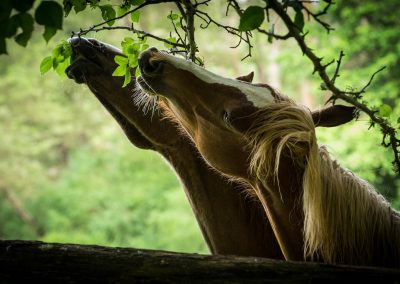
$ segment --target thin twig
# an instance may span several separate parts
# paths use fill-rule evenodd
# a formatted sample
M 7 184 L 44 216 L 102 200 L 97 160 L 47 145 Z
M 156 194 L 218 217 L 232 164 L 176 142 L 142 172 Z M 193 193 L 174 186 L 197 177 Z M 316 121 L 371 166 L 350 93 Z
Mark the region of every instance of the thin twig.
M 336 79 L 339 77 L 339 71 L 341 63 L 343 57 L 345 56 L 343 51 L 340 51 L 339 58 L 338 57 L 336 68 L 333 76 L 331 80 L 332 84 L 335 84 Z
M 378 70 L 373 73 L 370 78 L 366 85 L 360 90 L 359 91 L 345 92 L 346 94 L 350 94 L 355 96 L 359 98 L 361 94 L 365 93 L 367 88 L 370 86 L 374 78 L 377 74 L 387 68 L 386 67 L 385 65 Z
M 313 13 L 307 6 L 303 5 L 302 4 L 303 9 L 307 12 L 308 16 L 310 16 L 322 26 L 325 28 L 328 33 L 332 30 L 334 30 L 335 29 L 331 27 L 330 24 L 326 23 L 326 22 L 321 20 L 320 17 L 325 14 L 326 14 L 328 10 L 331 5 L 331 2 L 325 6 L 325 9 L 317 13 Z M 302 1 L 301 1 L 301 2 L 305 3 Z
M 196 10 L 193 3 L 192 5 L 191 0 L 182 0 L 184 5 L 186 9 L 186 24 L 187 22 L 186 29 L 186 35 L 187 33 L 189 44 L 188 42 L 189 48 L 189 57 L 194 63 L 196 60 L 196 56 L 197 48 L 195 40 L 195 36 L 194 17 Z
M 80 32 L 76 33 L 72 32 L 72 36 L 81 36 L 86 34 L 89 32 L 99 32 L 105 30 L 126 30 L 131 31 L 138 34 L 155 39 L 162 42 L 166 43 L 175 47 L 186 48 L 186 45 L 169 41 L 165 39 L 147 32 L 140 30 L 135 29 L 133 26 L 110 26 L 112 27 L 107 26 L 103 26 L 103 27 L 96 28 L 92 28 L 85 30 L 81 30 Z
M 150 5 L 163 3 L 176 2 L 176 0 L 146 0 L 145 2 L 133 9 L 117 17 L 107 20 L 95 25 L 88 29 L 87 29 L 85 33 L 74 33 L 79 36 L 87 34 L 89 32 L 110 22 L 121 19 L 134 12 L 141 9 L 146 6 Z

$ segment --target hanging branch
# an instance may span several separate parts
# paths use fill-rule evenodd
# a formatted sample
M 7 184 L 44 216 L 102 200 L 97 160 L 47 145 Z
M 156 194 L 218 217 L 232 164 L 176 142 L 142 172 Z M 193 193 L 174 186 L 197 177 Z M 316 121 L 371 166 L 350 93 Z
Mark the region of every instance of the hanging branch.
M 296 40 L 304 55 L 310 59 L 314 66 L 314 70 L 318 73 L 324 84 L 324 87 L 332 92 L 333 100 L 337 99 L 341 99 L 356 107 L 367 114 L 371 118 L 371 123 L 379 125 L 384 136 L 382 146 L 391 147 L 394 157 L 393 163 L 394 171 L 398 174 L 400 174 L 400 141 L 396 136 L 396 129 L 385 119 L 378 115 L 376 111 L 369 108 L 366 104 L 359 101 L 362 95 L 370 85 L 375 75 L 384 69 L 384 67 L 374 73 L 371 77 L 369 81 L 360 91 L 351 93 L 354 96 L 349 96 L 350 92 L 343 91 L 335 86 L 335 75 L 330 79 L 326 71 L 326 65 L 322 65 L 322 58 L 317 57 L 310 47 L 309 48 L 304 39 L 304 36 L 289 16 L 281 4 L 276 0 L 269 0 L 267 8 L 272 9 L 282 20 L 286 26 L 291 36 Z M 389 143 L 384 141 L 389 140 Z
M 178 47 L 182 48 L 186 48 L 186 45 L 182 44 L 178 42 L 173 42 L 158 36 L 152 34 L 145 31 L 139 30 L 133 27 L 133 23 L 131 26 L 105 26 L 96 28 L 82 29 L 78 32 L 72 32 L 72 33 L 71 37 L 76 36 L 81 36 L 85 35 L 90 32 L 98 32 L 106 30 L 126 30 L 131 31 L 134 33 L 139 34 L 143 36 L 152 38 L 161 42 L 163 42 L 177 48 Z
M 331 25 L 320 19 L 320 17 L 326 14 L 333 3 L 333 1 L 329 1 L 326 5 L 323 10 L 317 13 L 312 12 L 304 3 L 308 3 L 304 1 L 298 1 L 303 9 L 305 10 L 308 16 L 310 16 L 317 22 L 322 26 L 323 26 L 328 33 L 332 30 L 335 30 L 330 26 Z
M 110 19 L 107 20 L 95 25 L 88 29 L 81 31 L 77 33 L 72 33 L 73 35 L 80 36 L 84 35 L 98 28 L 102 29 L 106 29 L 103 26 L 108 23 L 117 20 L 121 19 L 133 13 L 134 12 L 139 10 L 146 6 L 151 5 L 157 4 L 164 3 L 176 2 L 176 0 L 146 0 L 145 2 L 139 5 L 135 8 L 130 10 L 123 14 L 117 17 Z

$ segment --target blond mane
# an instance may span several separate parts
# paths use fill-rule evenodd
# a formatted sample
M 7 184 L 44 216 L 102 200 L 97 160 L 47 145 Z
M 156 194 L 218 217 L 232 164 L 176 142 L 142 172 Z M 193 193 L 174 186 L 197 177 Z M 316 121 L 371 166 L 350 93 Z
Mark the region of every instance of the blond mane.
M 282 156 L 290 158 L 303 177 L 300 183 L 298 195 L 303 204 L 304 224 L 304 259 L 318 260 L 330 263 L 341 263 L 363 265 L 372 265 L 399 266 L 400 262 L 400 219 L 399 214 L 391 208 L 389 203 L 369 184 L 333 161 L 325 147 L 319 147 L 316 140 L 315 128 L 310 111 L 305 107 L 297 105 L 285 97 L 279 102 L 258 112 L 253 126 L 247 134 L 252 150 L 250 168 L 252 174 L 265 184 L 267 180 L 272 178 L 277 179 Z

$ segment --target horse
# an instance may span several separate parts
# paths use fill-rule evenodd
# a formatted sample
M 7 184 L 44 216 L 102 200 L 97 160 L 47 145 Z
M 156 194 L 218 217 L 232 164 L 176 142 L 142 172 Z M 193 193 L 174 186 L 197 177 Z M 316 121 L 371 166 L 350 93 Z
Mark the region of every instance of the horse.
M 326 148 L 317 144 L 316 127 L 334 127 L 351 121 L 354 117 L 354 107 L 335 105 L 314 112 L 283 95 L 267 84 L 251 84 L 252 73 L 239 80 L 224 78 L 185 59 L 151 48 L 141 53 L 138 60 L 141 75 L 137 78 L 138 96 L 142 96 L 142 100 L 158 100 L 160 108 L 170 113 L 170 118 L 175 120 L 196 146 L 207 164 L 223 175 L 247 185 L 250 193 L 261 202 L 285 260 L 319 261 L 331 264 L 339 264 L 398 267 L 400 263 L 400 215 L 371 185 L 340 165 L 330 155 Z
M 206 164 L 189 138 L 177 127 L 176 123 L 166 118 L 162 111 L 148 112 L 137 106 L 132 98 L 136 80 L 134 76 L 136 70 L 132 70 L 132 82 L 123 88 L 123 78 L 111 76 L 117 66 L 114 60 L 115 56 L 124 56 L 122 51 L 113 46 L 94 39 L 87 39 L 80 37 L 73 37 L 69 41 L 73 54 L 73 59 L 66 71 L 67 76 L 79 84 L 86 84 L 95 97 L 117 122 L 131 143 L 138 148 L 155 151 L 164 158 L 181 182 L 182 188 L 189 202 L 202 234 L 211 254 L 265 257 L 275 259 L 284 259 L 271 227 L 259 202 L 247 196 L 240 183 L 229 181 L 224 177 Z M 141 103 L 138 97 L 137 103 Z

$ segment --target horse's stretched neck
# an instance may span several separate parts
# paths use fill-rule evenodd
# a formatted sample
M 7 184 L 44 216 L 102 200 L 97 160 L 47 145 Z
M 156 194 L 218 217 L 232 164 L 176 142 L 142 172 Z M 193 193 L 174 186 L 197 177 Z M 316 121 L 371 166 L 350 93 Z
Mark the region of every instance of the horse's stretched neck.
M 281 249 L 284 255 L 287 260 L 303 260 L 303 220 L 301 193 L 302 191 L 302 175 L 294 166 L 291 162 L 285 158 L 281 158 L 278 176 L 277 178 L 270 178 L 263 180 L 258 180 L 255 187 L 257 195 L 261 201 L 276 236 Z
M 250 147 L 252 148 L 250 169 L 252 177 L 258 181 L 257 192 L 264 206 L 286 259 L 295 260 L 300 260 L 304 259 L 303 247 L 304 243 L 303 236 L 302 185 L 302 180 L 306 163 L 306 158 L 311 144 L 315 142 L 314 126 L 311 115 L 304 116 L 308 110 L 296 105 L 288 100 L 286 100 L 265 108 L 256 114 L 255 122 L 247 135 L 250 139 Z

